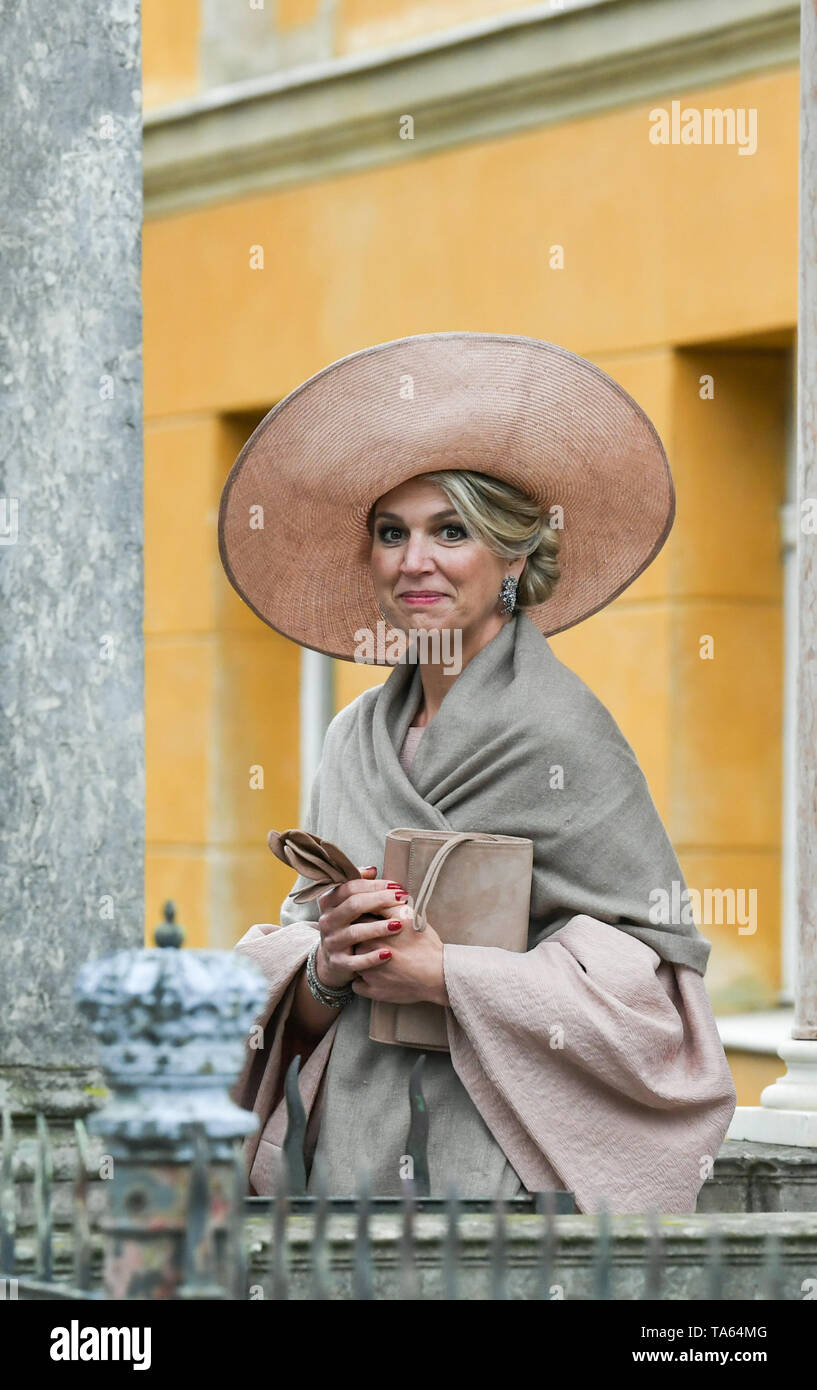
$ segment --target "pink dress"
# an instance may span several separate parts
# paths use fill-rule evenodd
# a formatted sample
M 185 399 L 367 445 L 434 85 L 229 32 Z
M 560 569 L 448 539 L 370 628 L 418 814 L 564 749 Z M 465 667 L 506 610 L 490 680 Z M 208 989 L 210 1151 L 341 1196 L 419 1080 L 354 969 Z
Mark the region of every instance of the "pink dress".
M 404 770 L 408 773 L 425 727 L 412 725 L 408 729 L 399 756 L 399 760 Z

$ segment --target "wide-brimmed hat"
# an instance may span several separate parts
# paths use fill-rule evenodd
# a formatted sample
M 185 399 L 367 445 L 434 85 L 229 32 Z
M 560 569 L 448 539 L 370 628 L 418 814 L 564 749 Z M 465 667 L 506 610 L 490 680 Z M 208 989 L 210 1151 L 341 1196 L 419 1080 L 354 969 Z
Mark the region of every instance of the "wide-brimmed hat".
M 219 551 L 229 579 L 241 597 L 264 622 L 303 646 L 353 661 L 361 627 L 375 631 L 382 619 L 369 565 L 371 538 L 365 520 L 376 499 L 412 476 L 443 469 L 475 470 L 514 484 L 548 510 L 561 507 L 560 577 L 549 600 L 524 610 L 546 637 L 574 625 L 614 600 L 647 566 L 662 547 L 674 520 L 675 494 L 666 454 L 652 421 L 622 386 L 591 362 L 552 342 L 506 334 L 446 332 L 411 336 L 376 345 L 338 359 L 305 381 L 269 411 L 242 448 L 224 486 L 219 513 Z

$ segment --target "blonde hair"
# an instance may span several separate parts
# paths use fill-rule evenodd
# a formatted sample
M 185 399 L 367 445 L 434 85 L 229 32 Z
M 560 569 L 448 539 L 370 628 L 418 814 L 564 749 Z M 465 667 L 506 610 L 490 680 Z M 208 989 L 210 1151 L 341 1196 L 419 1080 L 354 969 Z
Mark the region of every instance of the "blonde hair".
M 508 560 L 527 557 L 518 585 L 516 600 L 518 608 L 539 605 L 551 596 L 560 575 L 558 560 L 561 535 L 534 500 L 514 485 L 487 474 L 468 470 L 441 470 L 418 475 L 437 484 L 462 517 L 467 529 L 496 554 Z M 367 521 L 371 532 L 374 507 Z

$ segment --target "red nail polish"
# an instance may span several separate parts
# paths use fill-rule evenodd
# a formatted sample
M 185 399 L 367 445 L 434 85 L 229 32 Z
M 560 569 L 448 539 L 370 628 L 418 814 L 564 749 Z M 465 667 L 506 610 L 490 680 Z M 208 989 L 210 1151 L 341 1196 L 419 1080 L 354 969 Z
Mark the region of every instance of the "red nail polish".
M 386 960 L 392 957 L 392 953 L 388 950 L 381 950 L 378 957 L 382 960 Z
M 388 889 L 392 889 L 404 891 L 401 884 L 395 883 L 390 883 L 386 884 Z
M 395 896 L 398 902 L 407 900 L 408 896 L 407 892 L 403 891 L 395 892 Z
M 390 921 L 387 925 L 389 931 L 394 932 L 399 931 L 402 927 L 402 923 L 398 921 Z

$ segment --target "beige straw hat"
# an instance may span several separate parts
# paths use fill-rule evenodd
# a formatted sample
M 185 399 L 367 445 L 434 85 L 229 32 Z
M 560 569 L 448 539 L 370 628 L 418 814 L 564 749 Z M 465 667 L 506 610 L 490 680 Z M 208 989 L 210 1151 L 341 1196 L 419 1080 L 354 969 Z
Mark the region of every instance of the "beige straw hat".
M 219 513 L 219 552 L 231 584 L 265 623 L 303 646 L 354 661 L 356 631 L 382 622 L 368 561 L 370 538 L 365 518 L 378 497 L 412 476 L 442 469 L 472 469 L 511 482 L 548 509 L 555 504 L 563 508 L 559 579 L 550 599 L 524 611 L 546 636 L 577 624 L 616 598 L 654 559 L 671 529 L 675 510 L 674 489 L 665 450 L 649 417 L 619 384 L 591 362 L 558 345 L 529 337 L 471 332 L 447 332 L 411 336 L 372 346 L 335 361 L 297 387 L 265 416 L 241 450 L 224 486 Z

